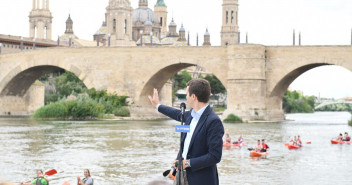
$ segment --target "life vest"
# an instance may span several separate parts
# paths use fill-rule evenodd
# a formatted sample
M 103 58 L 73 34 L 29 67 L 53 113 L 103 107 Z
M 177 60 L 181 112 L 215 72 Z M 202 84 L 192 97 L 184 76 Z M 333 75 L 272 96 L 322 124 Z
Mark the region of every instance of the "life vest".
M 36 185 L 44 185 L 40 182 L 42 181 L 40 180 L 44 178 L 36 178 Z M 49 182 L 47 182 L 47 185 L 49 185 Z

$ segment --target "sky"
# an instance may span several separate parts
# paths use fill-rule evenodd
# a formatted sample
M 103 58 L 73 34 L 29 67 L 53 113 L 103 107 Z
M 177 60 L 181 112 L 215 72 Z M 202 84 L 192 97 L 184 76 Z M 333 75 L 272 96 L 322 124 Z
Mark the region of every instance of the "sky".
M 351 45 L 352 13 L 352 0 L 239 0 L 239 26 L 241 34 L 241 43 L 245 42 L 245 37 L 247 32 L 249 44 L 276 45 L 292 45 L 292 33 L 295 28 L 297 38 L 300 31 L 302 38 L 302 45 Z M 173 16 L 179 30 L 181 23 L 189 33 L 192 46 L 196 44 L 196 35 L 199 34 L 199 42 L 203 43 L 203 35 L 207 27 L 211 36 L 211 42 L 214 47 L 220 45 L 220 35 L 222 19 L 222 0 L 164 0 L 168 8 L 168 24 Z M 56 40 L 58 35 L 62 35 L 65 30 L 65 22 L 69 13 L 74 23 L 73 28 L 76 35 L 81 39 L 92 40 L 94 34 L 104 21 L 106 9 L 109 0 L 50 0 L 50 7 L 53 17 L 53 39 Z M 341 98 L 347 96 L 352 96 L 352 82 L 352 74 L 349 70 L 336 66 L 326 66 L 312 69 L 299 77 L 290 85 L 291 89 L 303 91 L 305 95 L 312 95 L 331 98 Z M 29 36 L 29 23 L 28 15 L 32 8 L 32 0 L 0 0 L 0 34 L 20 35 L 25 37 Z M 133 8 L 138 8 L 138 0 L 130 0 Z M 149 0 L 149 7 L 153 8 L 157 0 Z

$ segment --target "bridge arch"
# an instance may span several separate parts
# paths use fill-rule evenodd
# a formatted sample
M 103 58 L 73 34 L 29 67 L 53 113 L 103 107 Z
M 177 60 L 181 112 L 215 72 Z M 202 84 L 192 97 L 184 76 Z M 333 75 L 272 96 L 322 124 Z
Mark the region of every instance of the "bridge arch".
M 175 64 L 172 64 L 165 67 L 159 70 L 151 76 L 147 82 L 145 84 L 139 96 L 139 104 L 145 106 L 150 106 L 150 103 L 148 98 L 147 97 L 152 94 L 154 88 L 158 89 L 159 92 L 167 81 L 172 78 L 175 74 L 183 69 L 193 66 L 197 66 L 196 64 L 188 63 L 179 63 Z M 218 78 L 225 88 L 226 90 L 226 85 L 225 81 L 217 76 L 217 72 L 211 71 L 212 70 L 207 70 L 207 72 L 209 72 L 218 77 Z M 199 66 L 202 67 L 204 66 Z
M 315 63 L 317 64 L 310 64 L 299 67 L 291 71 L 285 75 L 281 79 L 276 85 L 270 94 L 269 98 L 277 98 L 281 101 L 290 84 L 301 75 L 306 72 L 314 68 L 322 66 L 328 65 L 330 64 L 319 63 Z
M 84 83 L 87 88 L 90 88 L 90 84 L 85 78 L 85 74 L 78 68 L 72 65 L 65 65 L 61 64 L 57 65 L 43 64 L 32 64 L 24 67 L 19 65 L 9 72 L 2 80 L 0 86 L 0 96 L 24 96 L 27 91 L 34 82 L 42 76 L 49 73 L 64 69 L 64 70 L 69 71 L 73 73 Z

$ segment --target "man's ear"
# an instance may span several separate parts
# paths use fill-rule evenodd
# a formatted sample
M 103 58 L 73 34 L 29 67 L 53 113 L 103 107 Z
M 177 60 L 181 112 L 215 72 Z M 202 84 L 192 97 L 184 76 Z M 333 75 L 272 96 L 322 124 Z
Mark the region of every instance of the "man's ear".
M 197 100 L 197 96 L 194 94 L 192 94 L 192 98 L 195 100 Z

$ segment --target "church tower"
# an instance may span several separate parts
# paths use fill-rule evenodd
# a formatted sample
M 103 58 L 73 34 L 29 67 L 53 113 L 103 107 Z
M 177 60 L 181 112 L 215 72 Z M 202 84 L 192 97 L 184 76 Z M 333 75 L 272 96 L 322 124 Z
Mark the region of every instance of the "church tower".
M 73 34 L 74 33 L 73 30 L 73 22 L 70 16 L 70 14 L 66 22 L 66 27 L 65 34 Z
M 53 18 L 51 13 L 49 9 L 49 0 L 33 0 L 33 6 L 32 11 L 31 11 L 29 16 L 30 28 L 30 37 L 35 38 L 51 40 L 52 36 L 52 20 Z
M 205 34 L 204 35 L 204 39 L 203 46 L 211 46 L 210 39 L 210 32 L 209 34 L 208 29 L 207 27 Z
M 154 11 L 158 18 L 161 28 L 161 37 L 166 37 L 167 35 L 167 16 L 168 12 L 167 11 L 167 7 L 164 1 L 165 0 L 158 0 L 155 6 L 154 7 Z
M 239 37 L 238 14 L 238 0 L 223 0 L 222 20 L 221 39 L 221 44 L 222 46 L 239 44 L 238 35 Z
M 131 41 L 132 37 L 132 9 L 131 4 L 129 0 L 109 0 L 109 6 L 105 9 L 107 10 L 106 15 L 106 21 L 108 32 L 111 36 L 111 44 L 114 45 L 129 45 L 125 42 L 127 42 Z

